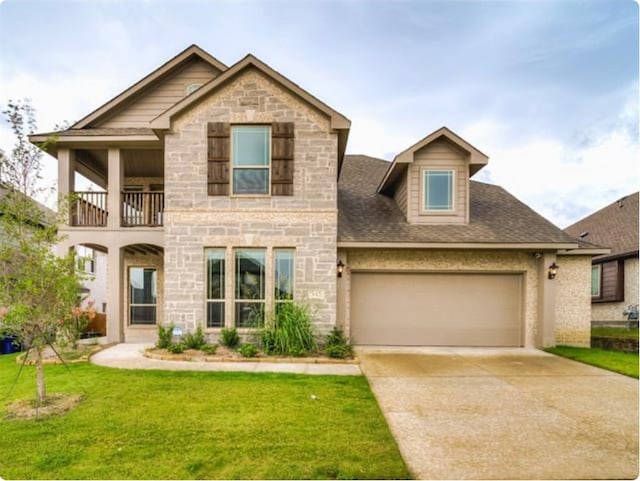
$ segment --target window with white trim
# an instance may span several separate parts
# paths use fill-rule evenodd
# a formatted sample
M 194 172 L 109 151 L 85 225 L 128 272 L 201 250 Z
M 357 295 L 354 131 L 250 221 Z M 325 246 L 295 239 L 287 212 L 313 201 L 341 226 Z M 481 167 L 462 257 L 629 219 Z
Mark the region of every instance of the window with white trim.
M 454 208 L 454 170 L 423 170 L 423 210 L 428 211 L 452 211 Z
M 236 195 L 261 195 L 270 193 L 271 136 L 271 126 L 232 126 L 231 134 L 232 193 Z
M 602 269 L 602 265 L 593 265 L 591 269 L 591 298 L 597 298 L 601 296 L 601 289 Z
M 157 271 L 155 268 L 141 267 L 129 267 L 129 282 L 130 286 L 129 293 L 129 323 L 132 325 L 152 325 L 156 324 L 157 305 Z
M 239 328 L 260 326 L 264 323 L 265 303 L 265 269 L 266 249 L 243 248 L 234 250 L 235 262 L 235 302 L 234 316 L 235 326 Z
M 206 255 L 206 328 L 223 328 L 225 323 L 225 249 L 207 249 L 205 253 Z
M 294 249 L 285 249 L 279 248 L 274 250 L 274 299 L 276 310 L 280 303 L 292 301 L 294 294 L 293 288 L 294 284 L 294 273 L 295 269 L 294 262 Z

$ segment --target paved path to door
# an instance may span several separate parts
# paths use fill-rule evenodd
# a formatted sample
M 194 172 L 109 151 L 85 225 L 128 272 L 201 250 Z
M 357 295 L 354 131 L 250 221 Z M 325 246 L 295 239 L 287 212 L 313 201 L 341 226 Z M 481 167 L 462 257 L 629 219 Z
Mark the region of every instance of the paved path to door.
M 361 375 L 360 367 L 356 364 L 327 364 L 293 363 L 247 362 L 206 362 L 184 361 L 167 361 L 151 359 L 143 356 L 144 350 L 153 344 L 122 343 L 106 349 L 91 357 L 91 362 L 97 365 L 116 368 L 188 371 L 214 371 L 237 372 L 258 372 L 291 373 L 317 375 Z
M 637 380 L 534 350 L 510 349 L 419 348 L 414 350 L 382 350 L 359 348 L 362 369 L 370 383 L 408 466 L 417 479 L 635 479 L 638 474 L 638 385 Z

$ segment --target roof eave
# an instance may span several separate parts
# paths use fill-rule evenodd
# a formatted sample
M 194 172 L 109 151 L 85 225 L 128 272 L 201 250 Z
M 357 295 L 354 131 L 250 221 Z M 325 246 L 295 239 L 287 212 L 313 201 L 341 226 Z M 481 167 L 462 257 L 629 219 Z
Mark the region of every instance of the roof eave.
M 337 241 L 337 247 L 342 248 L 381 248 L 404 249 L 414 249 L 418 248 L 425 249 L 474 249 L 483 250 L 487 249 L 500 250 L 524 250 L 534 252 L 538 250 L 557 250 L 555 251 L 577 249 L 579 244 L 575 243 L 485 243 L 481 242 L 475 243 L 434 243 L 426 242 L 422 243 L 400 242 L 377 242 L 355 241 Z

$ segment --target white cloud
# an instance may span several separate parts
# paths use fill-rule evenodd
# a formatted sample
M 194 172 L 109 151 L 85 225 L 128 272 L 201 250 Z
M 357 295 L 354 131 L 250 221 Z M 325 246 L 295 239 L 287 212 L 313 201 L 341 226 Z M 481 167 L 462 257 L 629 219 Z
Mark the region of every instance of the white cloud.
M 625 108 L 618 124 L 612 130 L 600 132 L 584 146 L 571 146 L 553 138 L 537 138 L 517 147 L 506 148 L 501 146 L 500 138 L 506 129 L 502 128 L 495 122 L 482 122 L 471 126 L 463 132 L 466 138 L 490 156 L 489 165 L 477 175 L 477 180 L 483 180 L 500 185 L 559 226 L 564 227 L 597 210 L 617 199 L 638 190 L 640 182 L 638 158 L 639 154 L 638 141 L 627 127 L 629 110 Z

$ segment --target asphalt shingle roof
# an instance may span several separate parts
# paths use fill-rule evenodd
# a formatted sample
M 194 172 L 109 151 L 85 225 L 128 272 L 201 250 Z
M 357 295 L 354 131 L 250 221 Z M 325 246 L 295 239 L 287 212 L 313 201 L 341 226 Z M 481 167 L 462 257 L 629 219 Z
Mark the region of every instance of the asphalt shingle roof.
M 384 160 L 360 155 L 346 155 L 339 182 L 338 201 L 339 209 L 338 240 L 342 242 L 450 243 L 578 243 L 575 239 L 538 214 L 499 186 L 474 181 L 470 181 L 470 220 L 468 225 L 412 225 L 407 222 L 405 216 L 392 198 L 377 193 L 376 190 L 390 163 Z
M 565 232 L 574 237 L 578 237 L 582 240 L 611 248 L 611 253 L 602 257 L 606 257 L 637 253 L 639 249 L 639 193 L 635 192 L 618 200 L 566 228 Z M 580 234 L 587 234 L 580 238 Z
M 83 129 L 69 129 L 60 131 L 32 134 L 35 136 L 62 135 L 67 136 L 105 136 L 148 135 L 155 135 L 154 131 L 150 128 L 87 128 Z

